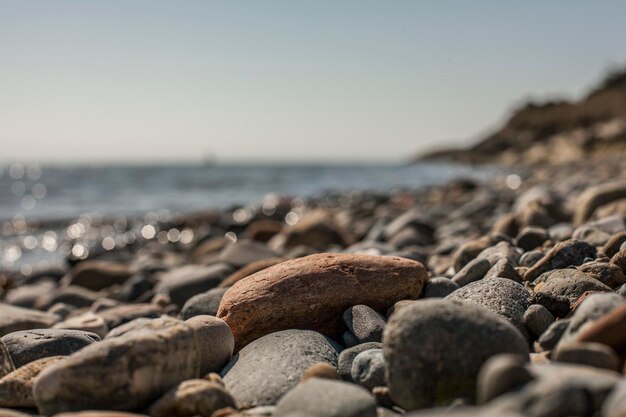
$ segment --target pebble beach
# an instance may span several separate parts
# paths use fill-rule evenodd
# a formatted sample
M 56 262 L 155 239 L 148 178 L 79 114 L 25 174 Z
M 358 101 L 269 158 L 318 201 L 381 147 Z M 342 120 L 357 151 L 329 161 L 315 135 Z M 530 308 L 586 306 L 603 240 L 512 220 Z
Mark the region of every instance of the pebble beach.
M 311 198 L 272 197 L 253 204 L 179 215 L 108 219 L 85 215 L 56 226 L 65 232 L 47 250 L 63 262 L 39 264 L 37 268 L 5 268 L 0 275 L 0 416 L 167 417 L 203 416 L 348 417 L 438 416 L 617 417 L 626 415 L 626 164 L 621 157 L 519 167 L 482 181 L 466 177 L 417 188 L 372 192 L 334 192 Z M 17 225 L 25 234 L 38 226 L 24 221 Z

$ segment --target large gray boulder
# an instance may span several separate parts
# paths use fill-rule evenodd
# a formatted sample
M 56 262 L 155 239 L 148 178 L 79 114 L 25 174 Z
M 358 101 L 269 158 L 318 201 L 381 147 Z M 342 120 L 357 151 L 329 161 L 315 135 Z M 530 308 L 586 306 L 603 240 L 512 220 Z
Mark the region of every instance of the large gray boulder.
M 283 395 L 297 384 L 307 368 L 316 363 L 324 362 L 336 366 L 339 348 L 329 339 L 317 332 L 305 330 L 285 330 L 264 336 L 252 342 L 241 350 L 222 371 L 222 375 L 227 391 L 231 393 L 235 399 L 239 408 L 249 408 L 262 405 L 275 405 Z
M 411 410 L 428 407 L 462 397 L 473 399 L 476 394 L 476 378 L 481 367 L 488 358 L 500 353 L 507 353 L 529 355 L 527 342 L 519 331 L 508 321 L 483 307 L 464 302 L 449 300 L 429 299 L 408 304 L 393 314 L 386 327 L 383 339 L 383 350 L 386 363 L 387 381 L 392 399 L 401 407 L 407 410 Z

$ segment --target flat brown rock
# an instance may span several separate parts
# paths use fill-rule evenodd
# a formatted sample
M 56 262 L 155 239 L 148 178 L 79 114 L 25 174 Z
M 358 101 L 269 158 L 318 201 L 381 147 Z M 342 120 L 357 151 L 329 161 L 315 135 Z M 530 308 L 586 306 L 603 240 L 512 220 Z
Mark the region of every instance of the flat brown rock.
M 342 312 L 347 308 L 360 303 L 382 312 L 399 300 L 418 298 L 428 278 L 427 271 L 421 263 L 398 257 L 346 254 L 316 254 L 310 256 L 281 263 L 258 272 L 234 284 L 225 294 L 220 304 L 218 314 L 231 328 L 235 337 L 235 349 L 238 350 L 252 341 L 267 334 L 286 329 L 308 329 L 318 331 L 329 336 L 339 336 L 342 329 Z

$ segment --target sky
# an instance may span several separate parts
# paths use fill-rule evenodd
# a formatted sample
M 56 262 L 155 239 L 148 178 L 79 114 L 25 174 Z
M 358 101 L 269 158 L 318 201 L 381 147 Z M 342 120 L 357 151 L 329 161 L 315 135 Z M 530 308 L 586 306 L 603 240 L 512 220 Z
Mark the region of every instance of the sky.
M 428 149 L 469 144 L 497 128 L 517 105 L 528 99 L 580 98 L 612 67 L 626 64 L 626 2 L 622 1 L 408 1 L 293 1 L 206 1 L 109 0 L 105 1 L 31 0 L 0 0 L 0 159 L 70 163 L 113 162 L 199 162 L 206 158 L 224 161 L 342 162 L 400 162 Z

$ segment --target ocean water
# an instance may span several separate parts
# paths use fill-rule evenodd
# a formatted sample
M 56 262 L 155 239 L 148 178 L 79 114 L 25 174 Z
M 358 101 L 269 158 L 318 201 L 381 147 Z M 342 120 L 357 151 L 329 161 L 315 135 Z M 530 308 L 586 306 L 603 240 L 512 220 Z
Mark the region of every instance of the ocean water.
M 154 210 L 168 210 L 174 213 L 191 212 L 209 208 L 224 208 L 258 201 L 269 193 L 297 197 L 310 197 L 329 191 L 367 191 L 386 192 L 401 188 L 415 188 L 443 183 L 456 178 L 468 178 L 481 181 L 500 173 L 496 168 L 480 168 L 444 163 L 421 163 L 409 165 L 382 165 L 366 164 L 344 165 L 185 165 L 63 166 L 14 163 L 0 167 L 0 222 L 20 217 L 47 220 L 68 220 L 85 213 L 97 213 L 105 216 L 134 215 Z
M 0 271 L 18 271 L 24 276 L 50 268 L 62 268 L 67 258 L 84 259 L 91 254 L 123 248 L 139 240 L 156 240 L 161 243 L 193 241 L 195 230 L 168 228 L 166 219 L 174 215 L 210 209 L 228 209 L 260 202 L 269 194 L 291 197 L 317 197 L 329 192 L 364 191 L 386 193 L 399 189 L 407 190 L 444 183 L 457 178 L 471 179 L 479 182 L 508 174 L 501 169 L 485 167 L 480 168 L 444 163 L 423 163 L 408 165 L 207 165 L 63 166 L 13 163 L 0 167 Z

